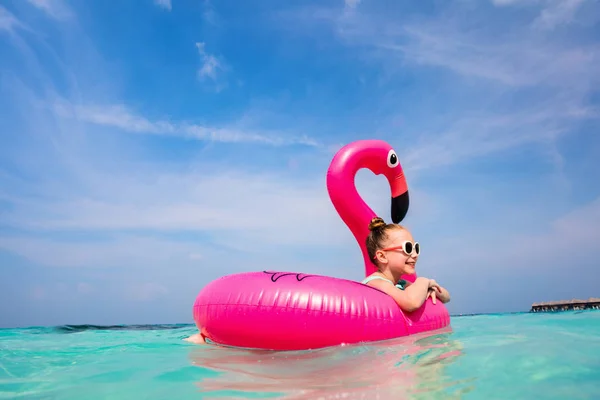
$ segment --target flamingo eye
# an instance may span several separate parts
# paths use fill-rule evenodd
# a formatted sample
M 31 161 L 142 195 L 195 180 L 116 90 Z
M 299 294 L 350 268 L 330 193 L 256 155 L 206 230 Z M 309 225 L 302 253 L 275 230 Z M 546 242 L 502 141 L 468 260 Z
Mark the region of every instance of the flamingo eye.
M 393 149 L 391 149 L 388 154 L 387 159 L 387 165 L 391 168 L 398 166 L 399 162 L 398 157 L 396 153 Z

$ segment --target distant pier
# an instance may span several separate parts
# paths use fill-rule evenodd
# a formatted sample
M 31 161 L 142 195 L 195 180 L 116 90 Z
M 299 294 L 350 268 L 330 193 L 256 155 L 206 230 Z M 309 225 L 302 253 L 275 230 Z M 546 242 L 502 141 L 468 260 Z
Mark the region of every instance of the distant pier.
M 572 300 L 565 300 L 546 302 L 534 303 L 531 308 L 530 312 L 557 312 L 562 311 L 581 310 L 592 309 L 596 310 L 600 310 L 600 298 L 590 298 L 587 300 L 574 299 Z

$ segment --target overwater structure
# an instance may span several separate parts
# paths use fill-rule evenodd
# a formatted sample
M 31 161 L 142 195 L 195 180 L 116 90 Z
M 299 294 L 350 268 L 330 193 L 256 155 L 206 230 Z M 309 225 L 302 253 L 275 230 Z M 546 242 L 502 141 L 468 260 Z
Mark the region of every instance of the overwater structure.
M 600 310 L 600 298 L 590 298 L 587 300 L 576 299 L 568 300 L 563 300 L 546 302 L 534 303 L 532 305 L 530 312 L 556 312 L 560 311 L 583 310 L 591 309 Z

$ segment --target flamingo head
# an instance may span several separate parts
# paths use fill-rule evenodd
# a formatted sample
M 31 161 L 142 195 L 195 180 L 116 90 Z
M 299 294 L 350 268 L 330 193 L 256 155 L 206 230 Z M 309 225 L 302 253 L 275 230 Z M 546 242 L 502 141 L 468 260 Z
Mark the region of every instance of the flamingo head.
M 334 205 L 346 223 L 352 226 L 354 222 L 365 227 L 365 219 L 372 219 L 372 211 L 367 206 L 368 215 L 362 215 L 358 203 L 359 199 L 350 200 L 347 195 L 354 185 L 354 178 L 358 170 L 365 167 L 377 175 L 384 175 L 389 183 L 392 197 L 391 208 L 391 218 L 394 223 L 400 223 L 406 216 L 409 206 L 409 198 L 406 179 L 396 151 L 386 142 L 382 140 L 372 139 L 368 140 L 359 140 L 346 145 L 335 154 L 327 173 L 327 185 L 330 196 Z
M 384 175 L 387 179 L 389 183 L 392 197 L 391 206 L 391 218 L 394 223 L 400 223 L 405 217 L 409 208 L 409 197 L 407 184 L 405 176 L 397 154 L 393 148 L 388 143 L 381 141 L 377 141 L 377 146 L 373 146 L 373 156 L 370 160 L 368 167 L 374 173 L 378 175 Z

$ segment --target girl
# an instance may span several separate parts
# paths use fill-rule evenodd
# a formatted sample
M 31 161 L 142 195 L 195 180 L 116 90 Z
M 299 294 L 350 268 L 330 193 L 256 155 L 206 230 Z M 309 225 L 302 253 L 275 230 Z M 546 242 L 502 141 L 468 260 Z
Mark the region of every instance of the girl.
M 428 297 L 432 297 L 432 302 L 436 305 L 436 298 L 445 303 L 450 302 L 450 296 L 447 290 L 440 286 L 435 280 L 419 277 L 412 283 L 399 279 L 403 274 L 413 274 L 420 251 L 420 245 L 413 240 L 411 233 L 401 225 L 393 224 L 386 224 L 382 218 L 374 217 L 369 225 L 370 233 L 366 241 L 366 245 L 369 257 L 379 270 L 366 278 L 361 282 L 376 288 L 391 296 L 404 312 L 413 312 L 421 307 Z

